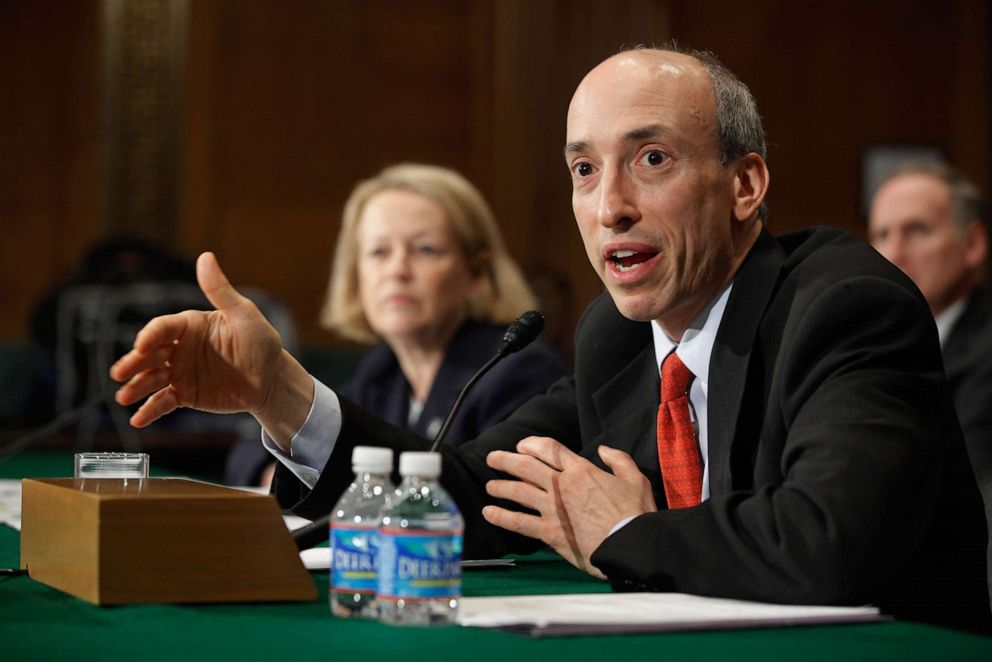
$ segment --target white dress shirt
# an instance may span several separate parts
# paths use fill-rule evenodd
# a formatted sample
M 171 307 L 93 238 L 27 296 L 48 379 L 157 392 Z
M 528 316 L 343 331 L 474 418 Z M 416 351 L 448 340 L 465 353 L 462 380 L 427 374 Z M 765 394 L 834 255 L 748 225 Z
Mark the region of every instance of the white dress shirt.
M 291 439 L 290 454 L 283 452 L 263 429 L 262 434 L 262 445 L 298 477 L 311 490 L 316 484 L 320 474 L 330 457 L 342 426 L 342 415 L 340 403 L 336 394 L 328 387 L 314 377 L 314 399 L 309 413 L 303 425 Z
M 943 350 L 951 330 L 960 317 L 964 310 L 967 301 L 967 297 L 963 297 L 949 306 L 940 314 L 934 317 L 937 328 L 940 346 Z

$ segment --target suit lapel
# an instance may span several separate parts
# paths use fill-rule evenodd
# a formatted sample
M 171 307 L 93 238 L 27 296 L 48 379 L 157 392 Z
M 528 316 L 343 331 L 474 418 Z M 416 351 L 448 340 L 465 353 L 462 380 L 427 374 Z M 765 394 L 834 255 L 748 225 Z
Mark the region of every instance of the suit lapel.
M 726 494 L 732 489 L 730 462 L 731 451 L 748 373 L 748 366 L 758 327 L 774 289 L 786 254 L 766 229 L 761 234 L 735 277 L 732 291 L 719 328 L 711 357 L 708 393 L 708 454 L 711 495 Z
M 660 474 L 656 441 L 656 413 L 660 398 L 660 378 L 655 359 L 654 347 L 648 333 L 648 341 L 639 354 L 593 394 L 593 400 L 602 428 L 602 434 L 595 441 L 624 451 L 631 455 L 642 470 L 654 483 Z M 593 446 L 587 447 L 594 449 L 589 459 L 601 465 Z
M 343 389 L 343 394 L 364 408 L 375 412 L 385 420 L 398 426 L 406 427 L 408 418 L 409 400 L 409 386 L 401 371 L 395 355 L 389 347 L 383 343 L 374 347 L 364 358 L 359 375 Z
M 988 324 L 990 313 L 990 305 L 983 289 L 977 289 L 969 296 L 965 307 L 959 318 L 954 324 L 943 344 L 942 352 L 946 377 L 949 382 L 957 380 L 963 374 L 969 372 L 974 355 L 974 344 L 976 337 L 980 335 Z

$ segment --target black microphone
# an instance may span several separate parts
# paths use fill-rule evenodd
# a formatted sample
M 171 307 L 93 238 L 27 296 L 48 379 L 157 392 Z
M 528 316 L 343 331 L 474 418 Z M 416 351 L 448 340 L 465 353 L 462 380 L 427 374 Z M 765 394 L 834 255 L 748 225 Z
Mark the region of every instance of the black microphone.
M 501 345 L 496 354 L 466 383 L 448 414 L 431 447 L 429 452 L 437 452 L 443 443 L 453 420 L 460 409 L 464 398 L 467 393 L 481 377 L 485 375 L 494 365 L 505 357 L 524 348 L 536 339 L 543 329 L 544 323 L 544 316 L 536 311 L 532 310 L 524 313 L 511 323 L 504 334 Z
M 536 339 L 543 329 L 545 319 L 541 313 L 532 310 L 524 313 L 511 323 L 504 334 L 501 344 L 495 355 L 475 373 L 462 389 L 448 414 L 429 451 L 436 453 L 443 443 L 454 418 L 460 409 L 465 396 L 472 386 L 496 364 L 505 357 L 524 348 Z M 328 528 L 331 515 L 328 515 L 317 520 L 292 532 L 294 540 L 300 550 L 308 549 L 328 539 Z
M 501 357 L 520 350 L 534 341 L 544 328 L 544 316 L 539 312 L 532 310 L 524 313 L 511 323 L 505 333 L 497 355 Z

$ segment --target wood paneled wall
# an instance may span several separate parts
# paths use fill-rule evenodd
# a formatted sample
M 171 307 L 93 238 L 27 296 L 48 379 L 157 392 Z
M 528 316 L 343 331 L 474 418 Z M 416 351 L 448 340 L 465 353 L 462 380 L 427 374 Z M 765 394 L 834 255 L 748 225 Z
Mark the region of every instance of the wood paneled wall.
M 316 316 L 323 297 L 341 208 L 355 182 L 396 161 L 409 160 L 445 164 L 464 172 L 490 199 L 513 252 L 548 300 L 554 295 L 557 305 L 547 311 L 553 336 L 567 347 L 574 318 L 599 289 L 571 220 L 568 177 L 561 158 L 565 111 L 574 86 L 589 67 L 625 43 L 667 39 L 667 6 L 660 0 L 621 2 L 533 2 L 529 0 L 408 2 L 393 0 L 374 3 L 291 3 L 289 12 L 283 4 L 253 3 L 193 4 L 188 67 L 188 149 L 183 247 L 192 252 L 215 248 L 233 280 L 270 289 L 292 305 L 305 341 L 326 342 L 333 338 L 316 327 Z
M 749 4 L 732 13 L 727 2 L 673 2 L 672 30 L 685 44 L 704 45 L 718 54 L 724 63 L 748 84 L 757 100 L 768 135 L 772 184 L 769 197 L 771 227 L 777 231 L 814 224 L 838 225 L 859 233 L 864 231 L 861 155 L 873 145 L 898 144 L 935 146 L 987 191 L 989 180 L 990 13 L 988 3 L 969 0 L 937 2 L 891 0 L 822 2 L 763 1 Z
M 461 170 L 478 183 L 486 161 L 477 146 L 486 114 L 484 87 L 473 84 L 486 78 L 480 68 L 486 45 L 476 38 L 488 25 L 485 7 L 473 2 L 389 2 L 195 3 L 192 8 L 188 65 L 188 148 L 182 246 L 191 252 L 214 249 L 234 282 L 255 285 L 274 292 L 292 307 L 305 340 L 320 342 L 332 337 L 317 330 L 316 319 L 324 294 L 341 209 L 354 183 L 400 160 L 440 163 Z
M 58 282 L 67 277 L 80 254 L 102 233 L 102 150 L 100 116 L 100 53 L 98 37 L 99 9 L 96 0 L 73 2 L 43 1 L 0 1 L 0 341 L 27 338 L 30 311 L 42 296 Z
M 553 336 L 567 348 L 570 328 L 588 300 L 600 291 L 571 218 L 568 177 L 561 156 L 567 102 L 585 70 L 623 45 L 677 38 L 683 46 L 710 48 L 753 89 L 766 123 L 770 146 L 772 227 L 777 231 L 823 222 L 862 231 L 860 157 L 871 144 L 935 144 L 984 187 L 989 178 L 989 8 L 982 0 L 949 0 L 943 3 L 841 0 L 819 4 L 769 0 L 741 3 L 676 0 L 510 0 L 216 1 L 189 3 L 183 110 L 184 136 L 177 246 L 189 253 L 215 249 L 233 282 L 267 288 L 291 306 L 304 342 L 326 344 L 336 340 L 316 325 L 342 205 L 355 182 L 398 160 L 440 163 L 463 171 L 490 198 L 513 252 L 543 291 L 560 295 L 550 312 Z M 9 0 L 0 4 L 0 155 L 0 217 L 3 221 L 0 339 L 24 338 L 30 305 L 61 278 L 102 230 L 101 112 L 99 1 L 66 3 Z

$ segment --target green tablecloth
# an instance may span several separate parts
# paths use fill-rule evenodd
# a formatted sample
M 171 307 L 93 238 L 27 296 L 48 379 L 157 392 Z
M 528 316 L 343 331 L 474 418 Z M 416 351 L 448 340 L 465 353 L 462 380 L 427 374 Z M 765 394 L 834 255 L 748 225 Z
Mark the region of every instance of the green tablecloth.
M 468 628 L 405 629 L 367 622 L 331 618 L 327 606 L 326 571 L 312 574 L 320 593 L 316 604 L 156 605 L 96 607 L 24 577 L 0 578 L 0 660 L 55 659 L 271 660 L 339 659 L 352 661 L 384 658 L 498 660 L 528 659 L 567 660 L 603 659 L 744 660 L 790 659 L 817 660 L 992 660 L 992 639 L 919 624 L 894 622 L 876 624 L 709 632 L 562 638 L 533 640 L 514 634 Z M 607 586 L 581 573 L 552 554 L 541 554 L 520 560 L 517 568 L 497 570 L 469 570 L 464 575 L 464 592 L 467 596 L 606 591 Z M 0 478 L 67 475 L 72 471 L 69 457 L 32 455 L 16 458 L 0 465 Z M 13 567 L 19 563 L 19 533 L 0 525 L 0 567 Z

